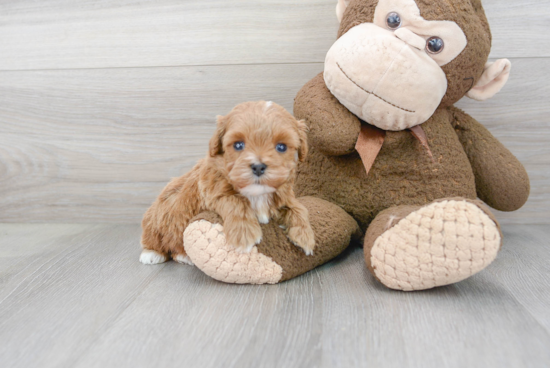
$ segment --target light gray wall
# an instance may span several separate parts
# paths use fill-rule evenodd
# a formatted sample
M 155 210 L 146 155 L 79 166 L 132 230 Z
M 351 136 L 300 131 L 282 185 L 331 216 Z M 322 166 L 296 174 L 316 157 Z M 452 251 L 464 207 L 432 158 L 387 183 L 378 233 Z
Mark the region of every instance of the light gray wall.
M 121 1 L 15 0 L 0 3 L 0 222 L 137 222 L 170 177 L 181 175 L 205 154 L 208 140 L 214 128 L 215 115 L 227 113 L 233 105 L 246 100 L 271 99 L 291 110 L 295 94 L 302 85 L 322 70 L 324 56 L 336 36 L 335 0 L 195 0 Z M 532 195 L 527 205 L 518 212 L 497 215 L 505 223 L 548 223 L 550 216 L 550 137 L 548 76 L 550 72 L 550 0 L 504 2 L 496 0 L 485 0 L 484 5 L 492 28 L 494 40 L 491 58 L 511 58 L 513 67 L 509 83 L 495 99 L 482 103 L 463 100 L 458 105 L 486 125 L 527 167 L 532 181 Z

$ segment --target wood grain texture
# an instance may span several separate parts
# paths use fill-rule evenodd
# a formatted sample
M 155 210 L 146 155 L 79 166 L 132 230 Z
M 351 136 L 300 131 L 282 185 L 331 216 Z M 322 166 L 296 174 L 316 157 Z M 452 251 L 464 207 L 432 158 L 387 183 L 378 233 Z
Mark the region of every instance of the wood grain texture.
M 139 226 L 135 225 L 5 225 L 0 225 L 0 280 L 2 286 L 0 300 L 0 353 L 3 367 L 167 367 L 371 367 L 481 367 L 488 368 L 547 367 L 550 363 L 550 314 L 547 309 L 550 292 L 550 249 L 547 245 L 550 231 L 546 225 L 510 225 L 504 234 L 504 247 L 494 263 L 478 275 L 457 284 L 421 292 L 398 292 L 383 288 L 366 270 L 361 248 L 351 249 L 334 261 L 293 280 L 277 285 L 229 285 L 212 280 L 196 268 L 171 262 L 155 266 L 143 266 L 138 261 Z
M 550 331 L 550 293 L 545 291 L 550 289 L 550 244 L 548 235 L 550 231 L 548 226 L 520 226 L 514 225 L 504 229 L 503 235 L 508 246 L 503 247 L 500 254 L 501 259 L 496 268 L 492 267 L 489 271 L 507 291 L 516 298 L 521 305 L 548 331 Z
M 335 40 L 338 23 L 335 14 L 336 1 L 332 0 L 262 0 L 205 0 L 201 1 L 159 0 L 152 2 L 136 0 L 102 1 L 89 0 L 74 2 L 69 0 L 36 2 L 23 0 L 16 2 L 3 2 L 0 6 L 0 50 L 4 50 L 0 63 L 0 70 L 164 66 L 275 63 L 322 61 L 331 44 Z
M 162 0 L 152 1 L 130 0 L 77 1 L 63 0 L 20 0 L 0 2 L 0 70 L 14 70 L 161 66 L 317 62 L 323 62 L 327 51 L 335 39 L 338 26 L 335 13 L 336 0 L 262 0 L 210 0 L 196 1 Z M 503 3 L 497 0 L 483 0 L 494 36 L 492 57 L 550 57 L 550 34 L 547 30 L 550 19 L 550 0 L 525 0 Z
M 128 228 L 118 228 L 106 226 L 78 225 L 41 225 L 30 227 L 23 225 L 0 225 L 1 274 L 2 292 L 0 303 L 0 331 L 0 353 L 3 367 L 50 367 L 71 366 L 70 362 L 74 355 L 81 355 L 91 342 L 97 338 L 137 296 L 162 268 L 137 268 L 130 274 L 128 268 L 138 263 L 136 250 L 139 246 L 139 229 L 135 226 Z
M 0 222 L 50 221 L 97 222 L 138 222 L 144 212 L 170 178 L 181 175 L 206 153 L 207 143 L 213 131 L 215 115 L 227 113 L 236 103 L 248 100 L 274 100 L 291 110 L 296 91 L 323 68 L 322 64 L 297 64 L 291 65 L 210 66 L 202 67 L 150 68 L 0 72 Z M 482 103 L 465 100 L 458 104 L 485 125 L 526 165 L 532 181 L 531 200 L 518 212 L 498 215 L 503 222 L 547 223 L 550 218 L 550 126 L 546 99 L 550 92 L 548 84 L 540 82 L 550 73 L 550 59 L 513 59 L 513 71 L 508 85 L 492 100 Z
M 114 69 L 22 72 L 0 72 L 0 221 L 16 222 L 34 221 L 137 222 L 170 178 L 181 175 L 206 154 L 209 140 L 214 131 L 216 114 L 226 114 L 236 104 L 249 100 L 274 100 L 291 110 L 296 91 L 322 69 L 322 65 L 292 65 Z
M 545 76 L 550 74 L 550 58 L 541 59 L 512 59 L 512 72 L 507 85 L 491 100 L 479 102 L 466 98 L 462 99 L 457 105 L 487 127 L 524 165 L 528 172 L 531 182 L 531 193 L 527 204 L 518 211 L 507 213 L 495 211 L 499 220 L 504 223 L 550 223 L 550 107 L 547 97 L 550 93 L 550 89 Z

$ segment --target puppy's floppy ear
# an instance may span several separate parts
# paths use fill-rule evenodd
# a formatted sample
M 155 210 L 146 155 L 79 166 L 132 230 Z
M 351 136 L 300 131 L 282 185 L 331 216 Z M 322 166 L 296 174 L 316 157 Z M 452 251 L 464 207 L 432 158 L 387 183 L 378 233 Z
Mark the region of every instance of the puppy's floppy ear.
M 226 131 L 227 122 L 227 118 L 223 116 L 217 115 L 217 126 L 216 131 L 211 139 L 209 143 L 209 153 L 212 158 L 223 153 L 223 145 L 222 141 Z
M 304 161 L 308 153 L 308 139 L 307 135 L 308 129 L 307 125 L 305 124 L 305 120 L 297 120 L 297 124 L 299 137 L 300 141 L 300 145 L 298 148 L 298 157 L 300 162 Z

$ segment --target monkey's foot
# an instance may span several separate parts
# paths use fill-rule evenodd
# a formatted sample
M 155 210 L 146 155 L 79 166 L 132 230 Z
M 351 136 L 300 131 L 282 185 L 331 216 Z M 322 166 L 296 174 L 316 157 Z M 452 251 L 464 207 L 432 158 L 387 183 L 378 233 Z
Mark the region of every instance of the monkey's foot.
M 296 246 L 289 240 L 285 231 L 274 221 L 262 225 L 262 241 L 253 247 L 250 253 L 243 253 L 226 243 L 222 220 L 218 215 L 212 212 L 205 212 L 194 218 L 184 232 L 185 251 L 195 266 L 214 279 L 228 283 L 273 284 L 293 278 L 327 262 L 342 252 L 349 244 L 352 237 L 357 239 L 361 235 L 357 223 L 339 207 L 323 200 L 311 197 L 305 197 L 298 199 L 308 208 L 310 222 L 316 238 L 316 245 L 314 255 L 306 255 L 302 249 Z
M 369 227 L 365 239 L 365 258 L 370 270 L 381 283 L 390 288 L 401 290 L 421 290 L 459 282 L 486 268 L 495 258 L 500 248 L 502 238 L 498 224 L 487 208 L 479 202 L 457 198 L 437 201 L 425 206 L 401 206 L 388 209 L 380 213 Z
M 190 223 L 184 233 L 184 241 L 186 252 L 193 263 L 207 275 L 217 280 L 229 283 L 272 284 L 279 282 L 282 277 L 282 268 L 270 258 L 258 252 L 258 248 L 255 245 L 249 253 L 243 253 L 226 243 L 222 225 L 215 220 L 213 222 L 204 219 Z

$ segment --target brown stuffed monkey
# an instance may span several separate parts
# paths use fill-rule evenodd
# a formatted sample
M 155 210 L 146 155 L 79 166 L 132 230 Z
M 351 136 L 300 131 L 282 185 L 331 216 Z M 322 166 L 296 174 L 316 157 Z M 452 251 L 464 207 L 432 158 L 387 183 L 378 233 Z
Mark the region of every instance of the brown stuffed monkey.
M 481 201 L 498 210 L 513 211 L 525 204 L 529 194 L 529 179 L 521 163 L 477 121 L 452 105 L 465 96 L 479 100 L 490 98 L 500 90 L 508 79 L 511 63 L 506 59 L 487 64 L 491 43 L 491 34 L 480 0 L 452 0 L 435 2 L 426 0 L 338 0 L 337 15 L 340 22 L 338 38 L 327 54 L 324 71 L 304 86 L 296 97 L 294 111 L 297 118 L 305 120 L 309 127 L 309 155 L 299 167 L 295 190 L 308 210 L 317 243 L 313 256 L 307 256 L 289 242 L 277 224 L 262 225 L 264 240 L 249 254 L 237 254 L 224 242 L 223 225 L 217 215 L 210 213 L 201 214 L 185 231 L 185 248 L 192 261 L 207 274 L 221 281 L 243 283 L 275 283 L 297 276 L 335 257 L 354 239 L 363 241 L 366 264 L 374 276 L 387 287 L 402 290 L 420 290 L 457 282 L 479 272 L 494 260 L 503 240 L 497 220 Z

